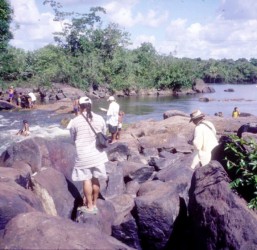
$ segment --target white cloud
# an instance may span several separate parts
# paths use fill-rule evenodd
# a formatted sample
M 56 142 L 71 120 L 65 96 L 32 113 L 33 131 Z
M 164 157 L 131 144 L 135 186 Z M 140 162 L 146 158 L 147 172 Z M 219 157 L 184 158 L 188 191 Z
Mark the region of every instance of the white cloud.
M 158 12 L 154 10 L 151 9 L 147 10 L 146 14 L 139 11 L 135 11 L 136 8 L 139 3 L 139 1 L 135 0 L 130 0 L 132 1 L 120 2 L 116 1 L 112 1 L 102 6 L 106 9 L 110 19 L 113 22 L 119 23 L 121 26 L 128 27 L 132 27 L 136 25 L 142 25 L 150 27 L 157 27 L 167 20 L 168 16 L 168 11 Z
M 128 30 L 132 36 L 133 48 L 140 46 L 141 43 L 146 42 L 152 43 L 158 52 L 167 54 L 172 53 L 178 57 L 200 57 L 204 59 L 213 58 L 217 59 L 224 58 L 231 58 L 236 59 L 242 57 L 249 58 L 256 57 L 257 45 L 257 0 L 220 0 L 220 5 L 215 17 L 207 23 L 202 22 L 189 23 L 189 17 L 183 17 L 176 19 L 170 19 L 168 8 L 165 9 L 166 4 L 148 7 L 148 1 L 144 0 L 128 0 L 124 1 L 102 0 L 60 0 L 62 5 L 72 12 L 75 8 L 87 11 L 88 7 L 101 5 L 107 10 L 107 14 L 104 20 L 108 20 L 116 23 Z M 31 50 L 39 48 L 53 42 L 53 32 L 61 31 L 61 24 L 53 21 L 54 15 L 50 12 L 39 10 L 38 6 L 42 5 L 43 0 L 10 0 L 14 10 L 14 21 L 19 24 L 20 28 L 13 31 L 15 39 L 10 42 L 14 46 Z
M 12 46 L 23 48 L 27 50 L 32 50 L 37 49 L 46 45 L 53 42 L 53 32 L 60 31 L 61 29 L 61 24 L 53 21 L 54 16 L 51 12 L 40 13 L 36 5 L 34 0 L 11 0 L 11 4 L 14 10 L 14 22 L 19 23 L 19 28 L 13 30 L 14 38 L 11 42 Z
M 133 49 L 139 47 L 142 43 L 147 42 L 151 43 L 154 47 L 156 44 L 156 40 L 155 36 L 151 35 L 150 36 L 146 35 L 142 35 L 144 34 L 138 36 L 134 39 L 133 43 L 134 44 L 129 47 L 129 48 Z

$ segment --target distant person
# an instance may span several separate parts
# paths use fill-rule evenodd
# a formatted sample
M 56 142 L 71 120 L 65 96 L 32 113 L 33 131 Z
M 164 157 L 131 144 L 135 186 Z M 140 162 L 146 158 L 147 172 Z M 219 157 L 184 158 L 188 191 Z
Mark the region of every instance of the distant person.
M 29 124 L 27 120 L 23 120 L 23 125 L 22 129 L 20 129 L 16 135 L 21 135 L 26 136 L 30 135 L 29 126 Z
M 73 111 L 76 116 L 79 114 L 79 101 L 80 97 L 76 98 L 73 102 Z
M 21 107 L 22 99 L 22 93 L 20 93 L 22 92 L 18 93 L 17 98 L 17 106 Z
M 99 150 L 96 146 L 96 139 L 95 135 L 90 126 L 89 121 L 96 132 L 101 132 L 106 134 L 106 125 L 104 120 L 101 116 L 96 114 L 91 111 L 92 107 L 92 101 L 87 97 L 80 97 L 79 102 L 80 110 L 81 114 L 72 119 L 68 126 L 66 126 L 70 129 L 71 139 L 75 142 L 76 150 L 75 166 L 74 166 L 72 174 L 72 181 L 82 181 L 83 185 L 84 199 L 83 197 L 84 206 L 80 207 L 79 210 L 87 213 L 96 214 L 98 210 L 97 205 L 97 200 L 100 191 L 100 187 L 99 178 L 107 178 L 105 164 L 108 160 L 106 152 Z M 88 120 L 88 122 L 85 118 L 85 116 Z
M 116 101 L 114 97 L 115 96 L 111 96 L 106 100 L 110 102 L 109 107 L 107 111 L 107 119 L 108 129 L 111 134 L 111 139 L 110 143 L 112 143 L 116 142 L 116 137 L 118 129 L 118 117 L 120 107 L 118 103 Z
M 29 107 L 30 109 L 34 107 L 36 101 L 36 97 L 34 93 L 30 92 L 29 94 L 28 92 L 28 101 Z
M 14 95 L 14 87 L 12 86 L 10 86 L 8 90 L 9 98 L 8 96 L 9 99 L 7 100 L 11 103 L 12 103 Z
M 192 170 L 193 169 L 200 164 L 200 166 L 204 166 L 208 164 L 210 162 L 211 158 L 211 153 L 214 148 L 218 145 L 218 142 L 216 136 L 216 130 L 214 126 L 211 122 L 204 119 L 205 115 L 199 110 L 196 110 L 190 114 L 191 120 L 190 118 L 190 122 L 193 122 L 196 126 L 194 132 L 194 136 L 192 141 L 190 141 L 195 147 L 197 150 L 197 152 L 195 156 L 191 165 Z
M 121 111 L 119 112 L 118 121 L 118 129 L 116 137 L 117 140 L 121 139 L 120 138 L 121 133 L 123 122 L 123 118 L 125 114 L 123 111 Z
M 240 112 L 238 108 L 236 107 L 235 107 L 232 113 L 232 117 L 235 118 L 236 118 L 240 116 Z

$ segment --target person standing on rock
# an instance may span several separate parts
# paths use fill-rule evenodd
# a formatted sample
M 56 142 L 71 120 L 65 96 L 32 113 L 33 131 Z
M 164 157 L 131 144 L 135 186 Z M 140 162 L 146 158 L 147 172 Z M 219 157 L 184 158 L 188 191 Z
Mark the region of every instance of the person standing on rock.
M 104 108 L 100 107 L 100 110 L 105 111 L 107 111 L 107 121 L 109 133 L 111 134 L 111 138 L 110 143 L 111 144 L 117 141 L 118 126 L 119 120 L 119 114 L 120 106 L 116 101 L 114 97 L 115 96 L 111 96 L 106 100 L 110 102 L 110 104 L 108 110 Z
M 120 107 L 118 103 L 116 101 L 114 97 L 115 96 L 111 96 L 106 100 L 110 102 L 110 103 L 109 107 L 107 111 L 107 119 L 108 129 L 111 134 L 111 139 L 110 143 L 112 143 L 116 142 L 116 138 L 118 129 L 118 125 L 119 111 Z
M 197 150 L 197 152 L 190 167 L 193 169 L 199 164 L 201 165 L 199 166 L 204 166 L 208 164 L 210 162 L 211 158 L 211 153 L 214 148 L 218 145 L 218 142 L 216 136 L 216 130 L 214 126 L 211 122 L 204 119 L 205 115 L 199 110 L 196 110 L 190 114 L 190 122 L 193 122 L 196 126 L 194 132 L 194 137 L 192 141 L 191 142 L 195 147 Z
M 240 112 L 238 108 L 239 107 L 235 107 L 232 113 L 232 117 L 235 118 L 239 117 L 240 116 Z
M 8 90 L 9 97 L 8 101 L 11 103 L 12 103 L 14 96 L 14 87 L 12 86 L 10 86 Z
M 84 212 L 89 213 L 96 214 L 98 210 L 97 207 L 97 199 L 99 195 L 100 187 L 99 178 L 107 178 L 105 164 L 108 160 L 106 152 L 97 149 L 96 144 L 96 139 L 95 135 L 90 126 L 89 121 L 96 132 L 101 132 L 106 134 L 106 125 L 104 120 L 101 116 L 96 114 L 91 111 L 92 105 L 91 100 L 87 97 L 81 97 L 79 100 L 80 112 L 81 112 L 78 116 L 71 120 L 69 124 L 70 133 L 72 138 L 75 143 L 76 149 L 76 154 L 75 165 L 73 169 L 72 176 L 72 181 L 83 181 L 83 187 L 84 199 L 83 197 L 84 206 L 80 207 L 79 209 Z

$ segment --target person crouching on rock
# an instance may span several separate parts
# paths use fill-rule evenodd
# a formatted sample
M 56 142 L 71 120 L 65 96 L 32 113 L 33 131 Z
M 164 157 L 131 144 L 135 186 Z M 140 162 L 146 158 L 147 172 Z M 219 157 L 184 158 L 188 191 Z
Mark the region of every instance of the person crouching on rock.
M 207 165 L 210 162 L 211 158 L 211 153 L 214 148 L 218 145 L 218 142 L 216 136 L 216 130 L 214 126 L 211 122 L 204 119 L 205 115 L 199 110 L 196 110 L 190 114 L 191 120 L 190 118 L 190 122 L 193 122 L 196 126 L 194 132 L 194 137 L 192 141 L 192 143 L 195 147 L 197 150 L 197 152 L 190 167 L 193 169 L 199 164 L 203 166 Z
M 72 140 L 75 142 L 76 150 L 75 166 L 74 166 L 72 174 L 72 181 L 83 181 L 83 190 L 84 196 L 83 200 L 84 206 L 77 208 L 81 211 L 87 213 L 96 214 L 98 210 L 97 205 L 97 200 L 100 191 L 100 187 L 99 178 L 107 178 L 105 164 L 108 160 L 106 152 L 99 150 L 96 146 L 96 138 L 94 133 L 89 124 L 89 122 L 96 132 L 101 132 L 106 135 L 106 124 L 104 120 L 101 116 L 96 114 L 91 111 L 92 105 L 91 100 L 87 97 L 81 97 L 79 100 L 80 114 L 71 120 L 68 127 L 69 127 Z
M 19 130 L 17 134 L 17 135 L 21 135 L 26 136 L 30 135 L 29 126 L 29 124 L 27 120 L 23 120 L 23 125 L 22 129 Z

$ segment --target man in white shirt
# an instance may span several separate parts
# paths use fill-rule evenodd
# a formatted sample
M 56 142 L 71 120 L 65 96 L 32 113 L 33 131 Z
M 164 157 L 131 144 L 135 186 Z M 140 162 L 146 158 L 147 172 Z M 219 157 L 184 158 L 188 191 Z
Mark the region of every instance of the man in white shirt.
M 109 133 L 110 132 L 112 136 L 110 144 L 116 142 L 116 138 L 118 127 L 118 121 L 120 105 L 117 103 L 114 97 L 115 96 L 110 96 L 107 101 L 111 102 L 110 103 L 109 107 L 107 111 L 107 119 L 106 123 L 108 124 Z
M 31 93 L 28 93 L 29 98 L 28 99 L 29 104 L 29 108 L 33 108 L 34 105 L 36 101 L 36 97 L 34 93 L 33 92 L 29 92 Z
M 216 136 L 216 130 L 214 126 L 210 121 L 206 121 L 204 118 L 205 116 L 200 110 L 196 110 L 190 114 L 190 118 L 191 116 L 190 122 L 193 122 L 196 126 L 194 132 L 194 138 L 192 142 L 192 143 L 195 147 L 197 150 L 197 152 L 195 156 L 191 165 L 192 170 L 193 169 L 200 163 L 201 167 L 206 165 L 210 162 L 211 158 L 211 153 L 214 147 L 218 146 L 218 142 Z

